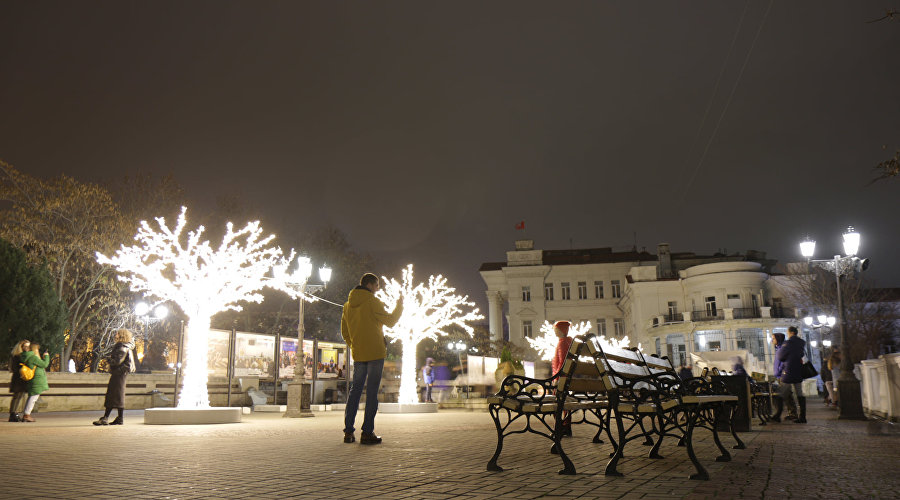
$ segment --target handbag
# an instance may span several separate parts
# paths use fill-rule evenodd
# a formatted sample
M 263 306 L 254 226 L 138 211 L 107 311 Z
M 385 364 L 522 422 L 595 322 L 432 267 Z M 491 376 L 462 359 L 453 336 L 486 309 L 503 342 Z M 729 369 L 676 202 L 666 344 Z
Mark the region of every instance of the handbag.
M 33 378 L 35 373 L 35 369 L 29 367 L 23 363 L 20 363 L 20 367 L 19 372 L 20 378 L 25 381 L 29 381 Z
M 803 379 L 807 379 L 815 377 L 819 374 L 813 364 L 809 361 L 807 361 L 801 365 L 801 375 Z

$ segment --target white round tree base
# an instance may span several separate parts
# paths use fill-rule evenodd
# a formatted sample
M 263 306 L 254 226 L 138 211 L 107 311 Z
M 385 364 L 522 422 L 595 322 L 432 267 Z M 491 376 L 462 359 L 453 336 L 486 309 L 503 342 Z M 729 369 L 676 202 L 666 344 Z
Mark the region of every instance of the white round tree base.
M 146 409 L 144 415 L 144 424 L 159 425 L 187 425 L 210 424 L 241 423 L 242 407 L 212 407 L 210 408 L 156 408 Z
M 437 403 L 414 403 L 410 404 L 404 403 L 384 403 L 380 402 L 378 405 L 378 413 L 436 413 L 438 409 Z

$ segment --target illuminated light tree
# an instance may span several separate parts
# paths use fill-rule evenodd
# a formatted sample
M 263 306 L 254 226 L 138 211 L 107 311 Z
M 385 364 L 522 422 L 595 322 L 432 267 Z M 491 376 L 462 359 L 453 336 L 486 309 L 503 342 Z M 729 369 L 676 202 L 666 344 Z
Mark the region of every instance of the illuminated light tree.
M 543 335 L 534 339 L 530 338 L 525 338 L 533 349 L 538 352 L 542 360 L 548 361 L 553 359 L 558 342 L 558 338 L 554 331 L 553 324 L 545 320 L 541 326 L 540 331 Z M 567 336 L 572 338 L 589 332 L 592 326 L 590 321 L 570 325 Z
M 98 252 L 96 256 L 100 263 L 113 265 L 119 273 L 119 279 L 130 284 L 133 291 L 177 304 L 188 318 L 185 333 L 185 346 L 183 387 L 177 403 L 178 408 L 209 408 L 207 381 L 208 336 L 211 318 L 216 313 L 228 310 L 241 311 L 238 301 L 261 302 L 263 297 L 258 291 L 267 286 L 284 291 L 295 298 L 298 294 L 287 284 L 293 279 L 287 270 L 294 256 L 294 251 L 286 259 L 279 247 L 269 246 L 275 235 L 261 237 L 263 232 L 258 221 L 249 223 L 237 232 L 229 221 L 222 243 L 214 250 L 208 241 L 201 241 L 203 225 L 183 236 L 186 224 L 186 208 L 182 207 L 176 226 L 169 229 L 163 217 L 157 218 L 158 230 L 151 228 L 147 221 L 143 221 L 134 239 L 140 243 L 129 247 L 122 245 L 111 258 Z M 274 277 L 266 277 L 271 270 Z
M 409 264 L 402 272 L 402 282 L 382 277 L 383 286 L 375 295 L 386 304 L 390 311 L 399 301 L 403 300 L 403 312 L 397 323 L 391 328 L 384 327 L 384 334 L 394 342 L 402 342 L 402 358 L 401 381 L 398 402 L 402 404 L 418 403 L 416 379 L 416 348 L 419 342 L 426 338 L 436 340 L 440 336 L 447 336 L 447 327 L 456 326 L 464 330 L 471 337 L 474 331 L 468 322 L 485 318 L 467 297 L 454 294 L 456 288 L 448 287 L 446 278 L 440 275 L 430 276 L 427 285 L 423 283 L 413 285 L 413 265 Z
M 532 348 L 538 352 L 542 359 L 548 361 L 552 359 L 554 355 L 558 340 L 553 328 L 553 324 L 545 320 L 540 329 L 542 336 L 534 339 L 528 338 L 527 339 Z M 625 335 L 621 340 L 600 335 L 597 339 L 602 346 L 619 347 L 625 348 L 629 346 L 630 339 Z M 576 324 L 571 324 L 567 336 L 573 338 L 579 335 L 583 335 L 588 333 L 592 327 L 591 322 L 587 321 Z M 639 343 L 638 347 L 640 350 L 641 346 Z

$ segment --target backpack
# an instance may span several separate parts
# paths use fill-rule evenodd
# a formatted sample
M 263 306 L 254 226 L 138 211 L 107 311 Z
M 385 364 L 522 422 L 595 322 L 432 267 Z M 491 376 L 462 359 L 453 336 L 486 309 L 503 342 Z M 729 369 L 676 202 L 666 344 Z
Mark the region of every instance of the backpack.
M 25 381 L 29 381 L 34 378 L 35 373 L 35 368 L 30 368 L 26 365 L 24 363 L 20 363 L 20 368 L 19 370 L 20 378 Z

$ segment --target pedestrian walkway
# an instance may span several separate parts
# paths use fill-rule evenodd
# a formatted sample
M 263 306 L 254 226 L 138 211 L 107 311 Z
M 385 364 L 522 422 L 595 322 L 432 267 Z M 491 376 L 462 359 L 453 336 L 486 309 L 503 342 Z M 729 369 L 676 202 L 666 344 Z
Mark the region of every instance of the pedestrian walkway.
M 662 447 L 663 460 L 650 460 L 629 451 L 620 465 L 624 478 L 603 476 L 611 445 L 590 443 L 591 429 L 575 426 L 575 437 L 563 443 L 579 472 L 576 476 L 559 476 L 560 460 L 548 453 L 549 441 L 534 435 L 515 435 L 507 439 L 500 463 L 507 470 L 496 474 L 484 470 L 496 444 L 495 430 L 488 413 L 445 409 L 436 414 L 378 415 L 375 430 L 385 438 L 381 446 L 342 443 L 342 413 L 318 412 L 315 418 L 286 419 L 272 413 L 244 416 L 244 423 L 209 426 L 143 426 L 141 411 L 126 411 L 126 426 L 98 427 L 90 425 L 101 413 L 36 414 L 37 423 L 1 423 L 0 434 L 4 449 L 4 487 L 0 489 L 0 498 L 146 498 L 179 499 L 206 498 L 491 498 L 757 498 L 896 498 L 900 489 L 900 433 L 884 424 L 837 420 L 836 412 L 823 407 L 820 400 L 812 399 L 808 424 L 774 423 L 742 435 L 748 449 L 734 451 L 731 463 L 714 463 L 716 453 L 710 439 L 704 438 L 696 449 L 712 478 L 708 483 L 688 480 L 692 467 L 674 441 Z M 629 450 L 643 454 L 647 449 L 637 444 Z

